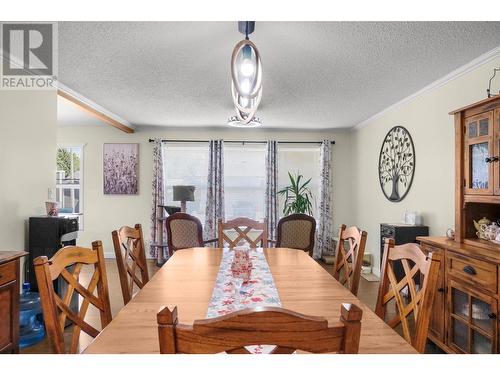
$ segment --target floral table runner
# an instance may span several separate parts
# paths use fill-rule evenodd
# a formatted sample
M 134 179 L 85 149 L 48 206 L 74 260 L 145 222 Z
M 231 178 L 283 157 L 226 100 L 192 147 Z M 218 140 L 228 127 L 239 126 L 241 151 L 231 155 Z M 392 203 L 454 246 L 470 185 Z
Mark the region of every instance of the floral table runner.
M 248 281 L 244 282 L 234 277 L 231 268 L 235 251 L 225 248 L 224 249 L 219 271 L 216 280 L 212 296 L 208 307 L 207 318 L 213 318 L 246 308 L 252 308 L 260 306 L 266 306 L 281 307 L 281 302 L 274 281 L 262 248 L 250 249 L 249 254 L 252 263 L 250 277 Z M 247 347 L 254 354 L 269 353 L 275 346 L 263 345 Z

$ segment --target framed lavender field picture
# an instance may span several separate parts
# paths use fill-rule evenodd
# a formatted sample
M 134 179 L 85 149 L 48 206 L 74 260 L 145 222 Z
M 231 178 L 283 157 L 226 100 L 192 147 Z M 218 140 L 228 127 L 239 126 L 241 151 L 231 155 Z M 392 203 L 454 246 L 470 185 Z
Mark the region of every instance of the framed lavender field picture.
M 133 195 L 138 194 L 138 167 L 139 147 L 139 143 L 127 143 L 121 144 L 109 143 L 105 143 L 103 147 L 103 190 L 105 195 Z

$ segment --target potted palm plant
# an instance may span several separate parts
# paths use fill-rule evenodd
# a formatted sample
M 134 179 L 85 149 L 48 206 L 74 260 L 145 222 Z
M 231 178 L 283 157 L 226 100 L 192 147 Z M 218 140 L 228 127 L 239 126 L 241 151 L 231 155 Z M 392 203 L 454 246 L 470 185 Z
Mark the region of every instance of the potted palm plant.
M 283 215 L 289 215 L 295 213 L 304 213 L 309 215 L 313 215 L 313 208 L 312 203 L 313 197 L 309 185 L 311 181 L 311 177 L 303 183 L 304 178 L 302 174 L 297 173 L 294 177 L 289 171 L 288 174 L 290 180 L 290 184 L 278 192 L 278 194 L 284 197 L 285 201 L 284 200 Z

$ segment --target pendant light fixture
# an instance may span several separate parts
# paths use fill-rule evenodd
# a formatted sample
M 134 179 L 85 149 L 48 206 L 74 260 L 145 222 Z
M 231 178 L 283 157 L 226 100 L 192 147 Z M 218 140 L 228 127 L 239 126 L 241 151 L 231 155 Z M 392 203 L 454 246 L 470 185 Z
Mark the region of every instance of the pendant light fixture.
M 236 116 L 229 119 L 228 123 L 230 126 L 245 127 L 255 127 L 261 125 L 260 119 L 254 117 L 262 96 L 262 69 L 259 52 L 254 43 L 249 40 L 248 36 L 255 30 L 255 21 L 238 21 L 238 30 L 245 35 L 246 38 L 237 43 L 233 51 L 231 59 L 231 89 L 232 97 L 236 112 Z

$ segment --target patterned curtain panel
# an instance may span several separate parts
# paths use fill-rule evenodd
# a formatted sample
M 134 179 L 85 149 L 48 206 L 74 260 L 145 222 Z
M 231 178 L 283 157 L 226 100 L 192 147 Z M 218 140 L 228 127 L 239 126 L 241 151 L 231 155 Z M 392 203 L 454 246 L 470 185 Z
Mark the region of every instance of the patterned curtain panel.
M 152 190 L 151 208 L 150 227 L 151 231 L 150 244 L 150 254 L 156 258 L 159 265 L 168 259 L 168 249 L 154 246 L 152 244 L 161 242 L 166 243 L 166 229 L 162 222 L 158 222 L 157 218 L 162 215 L 163 215 L 162 208 L 157 205 L 164 205 L 164 191 L 163 158 L 163 146 L 160 139 L 154 139 L 153 158 L 153 167 Z
M 333 223 L 331 203 L 332 182 L 331 177 L 331 167 L 332 145 L 330 140 L 323 140 L 320 151 L 320 189 L 317 236 L 316 245 L 314 249 L 313 256 L 316 259 L 321 258 L 322 254 L 327 252 L 331 252 L 333 243 L 332 238 L 332 231 Z
M 265 211 L 268 224 L 268 232 L 271 239 L 275 239 L 275 234 L 278 218 L 277 183 L 278 185 L 278 164 L 277 145 L 277 141 L 267 141 L 266 162 L 266 186 L 265 207 Z
M 223 140 L 211 140 L 209 143 L 209 155 L 208 178 L 207 189 L 206 212 L 204 233 L 205 239 L 212 239 L 217 237 L 217 222 L 219 218 L 224 219 L 224 153 Z

